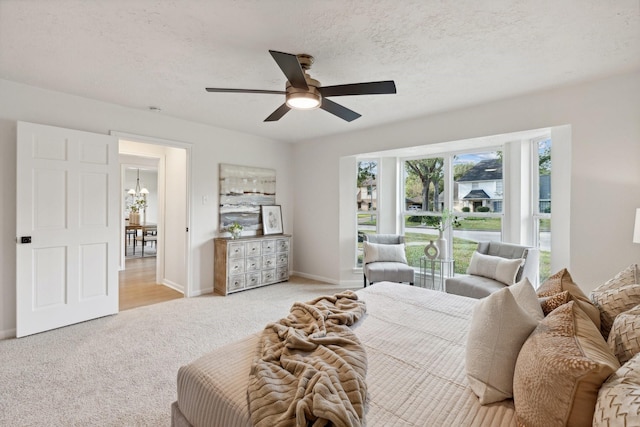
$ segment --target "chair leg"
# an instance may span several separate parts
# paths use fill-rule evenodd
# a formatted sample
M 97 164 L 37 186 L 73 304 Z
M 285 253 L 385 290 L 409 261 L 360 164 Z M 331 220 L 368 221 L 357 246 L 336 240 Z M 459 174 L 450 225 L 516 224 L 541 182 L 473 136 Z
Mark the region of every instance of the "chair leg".
M 363 275 L 364 287 L 367 287 L 367 280 L 365 275 Z
M 414 282 L 409 282 L 410 286 L 414 286 Z

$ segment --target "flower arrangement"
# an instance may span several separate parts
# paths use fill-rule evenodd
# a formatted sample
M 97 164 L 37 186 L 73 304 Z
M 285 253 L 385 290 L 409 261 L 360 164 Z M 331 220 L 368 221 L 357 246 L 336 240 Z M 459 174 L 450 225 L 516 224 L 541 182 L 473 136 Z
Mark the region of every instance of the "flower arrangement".
M 226 228 L 227 232 L 228 231 L 232 234 L 232 238 L 234 239 L 238 238 L 243 229 L 242 225 L 236 222 L 235 222 Z
M 447 229 L 452 226 L 454 227 L 458 227 L 461 225 L 453 211 L 445 208 L 442 212 L 440 216 L 432 216 L 424 217 L 424 224 L 430 228 L 437 229 L 441 234 Z
M 133 201 L 129 207 L 130 212 L 137 213 L 142 210 L 146 208 L 148 206 L 145 199 L 142 197 L 139 198 Z
M 456 215 L 454 215 L 454 212 L 450 210 L 445 208 L 442 212 L 440 219 L 436 228 L 441 232 L 444 232 L 448 228 L 452 226 L 454 227 L 458 227 L 461 225 Z

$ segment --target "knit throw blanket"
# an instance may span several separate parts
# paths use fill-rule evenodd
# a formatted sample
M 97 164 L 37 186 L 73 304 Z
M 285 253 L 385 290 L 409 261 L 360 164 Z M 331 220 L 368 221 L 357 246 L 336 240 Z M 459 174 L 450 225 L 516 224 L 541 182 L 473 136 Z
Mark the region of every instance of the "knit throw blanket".
M 294 302 L 288 317 L 267 325 L 262 333 L 257 356 L 252 365 L 249 382 L 248 397 L 252 423 L 256 427 L 291 426 L 305 427 L 310 426 L 363 426 L 367 390 L 365 382 L 367 363 L 365 350 L 350 327 L 367 312 L 365 304 L 352 290 L 330 296 L 323 296 L 306 303 Z

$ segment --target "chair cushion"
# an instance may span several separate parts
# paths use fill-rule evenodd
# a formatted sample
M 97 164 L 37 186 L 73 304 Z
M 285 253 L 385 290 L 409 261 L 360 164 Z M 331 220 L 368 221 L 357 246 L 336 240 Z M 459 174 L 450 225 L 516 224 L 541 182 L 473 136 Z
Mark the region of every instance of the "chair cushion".
M 365 241 L 363 242 L 364 260 L 365 264 L 376 262 L 395 262 L 407 264 L 404 244 L 378 244 Z
M 480 276 L 460 275 L 456 275 L 455 277 L 446 279 L 445 286 L 447 293 L 465 296 L 473 298 L 483 298 L 507 286 L 506 285 L 495 280 Z
M 514 284 L 519 268 L 523 265 L 524 260 L 520 258 L 514 259 L 508 259 L 496 256 L 489 255 L 485 255 L 475 251 L 472 255 L 467 271 L 468 274 L 481 276 L 496 280 L 505 284 L 510 285 Z
M 367 279 L 371 282 L 389 281 L 392 282 L 405 282 L 414 283 L 414 269 L 411 267 L 403 263 L 391 262 L 373 262 L 375 263 L 364 264 L 363 271 Z

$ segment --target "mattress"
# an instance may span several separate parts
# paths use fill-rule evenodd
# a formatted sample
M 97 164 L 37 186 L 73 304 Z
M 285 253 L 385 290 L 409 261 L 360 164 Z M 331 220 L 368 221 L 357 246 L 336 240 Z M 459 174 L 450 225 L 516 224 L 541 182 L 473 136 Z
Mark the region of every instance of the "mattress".
M 368 362 L 367 381 L 368 389 L 367 426 L 516 426 L 513 400 L 481 406 L 467 383 L 464 364 L 466 338 L 473 305 L 478 300 L 406 285 L 384 282 L 380 282 L 356 292 L 367 304 L 367 315 L 353 328 L 367 351 Z M 222 427 L 251 426 L 247 400 L 247 389 L 250 367 L 257 350 L 259 333 L 235 343 L 220 348 L 181 368 L 178 373 L 177 401 L 172 408 L 172 426 L 217 426 Z

